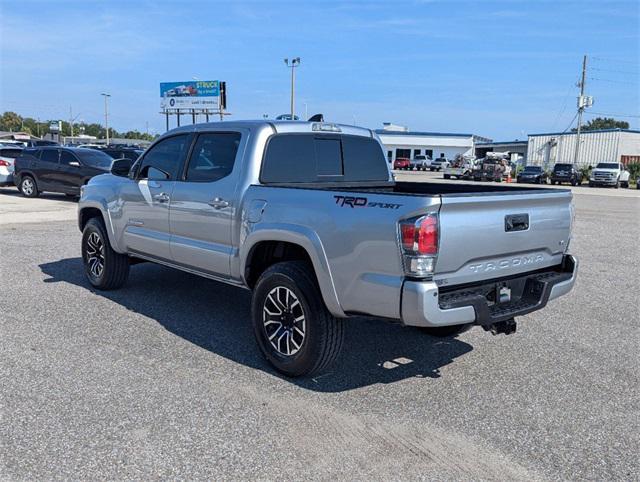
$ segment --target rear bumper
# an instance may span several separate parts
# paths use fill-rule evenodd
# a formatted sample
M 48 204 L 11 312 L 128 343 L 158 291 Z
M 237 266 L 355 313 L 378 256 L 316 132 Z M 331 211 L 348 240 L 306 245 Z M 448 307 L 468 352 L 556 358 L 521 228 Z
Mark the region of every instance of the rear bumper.
M 6 174 L 0 173 L 0 186 L 13 186 L 14 184 L 14 178 L 13 173 Z
M 578 265 L 577 258 L 566 254 L 561 265 L 545 270 L 524 274 L 520 276 L 493 280 L 457 288 L 440 291 L 435 282 L 406 281 L 403 286 L 401 309 L 401 317 L 405 325 L 427 327 L 432 327 L 473 323 L 481 325 L 488 325 L 511 319 L 541 309 L 551 300 L 567 294 L 572 288 L 576 280 Z M 511 302 L 495 303 L 495 294 L 498 286 L 508 286 L 512 294 Z

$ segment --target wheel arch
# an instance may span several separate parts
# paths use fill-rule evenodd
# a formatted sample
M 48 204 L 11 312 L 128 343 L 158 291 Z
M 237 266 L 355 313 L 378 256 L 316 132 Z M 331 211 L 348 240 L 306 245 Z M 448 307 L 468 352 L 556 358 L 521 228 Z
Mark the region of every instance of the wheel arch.
M 316 233 L 304 227 L 295 225 L 279 225 L 277 226 L 262 226 L 255 229 L 247 236 L 240 248 L 240 271 L 243 281 L 248 287 L 252 288 L 262 272 L 270 266 L 281 261 L 301 260 L 308 261 L 313 269 L 314 274 L 324 302 L 328 310 L 335 316 L 342 317 L 346 316 L 340 305 L 328 262 L 321 242 Z
M 85 203 L 78 209 L 78 226 L 81 232 L 83 231 L 88 221 L 93 218 L 99 218 L 104 223 L 111 247 L 114 251 L 119 252 L 116 244 L 114 241 L 113 227 L 109 216 L 104 213 L 108 211 L 104 207 L 98 203 Z

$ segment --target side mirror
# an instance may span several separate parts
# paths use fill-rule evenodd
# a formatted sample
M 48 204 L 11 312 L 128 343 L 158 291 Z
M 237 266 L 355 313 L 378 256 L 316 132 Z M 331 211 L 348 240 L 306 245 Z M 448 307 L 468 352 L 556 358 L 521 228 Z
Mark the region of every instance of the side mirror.
M 71 161 L 67 164 L 70 166 L 76 167 L 80 167 L 80 163 L 77 161 Z
M 129 175 L 133 162 L 129 159 L 117 159 L 112 162 L 111 170 L 111 174 L 122 177 L 126 177 Z

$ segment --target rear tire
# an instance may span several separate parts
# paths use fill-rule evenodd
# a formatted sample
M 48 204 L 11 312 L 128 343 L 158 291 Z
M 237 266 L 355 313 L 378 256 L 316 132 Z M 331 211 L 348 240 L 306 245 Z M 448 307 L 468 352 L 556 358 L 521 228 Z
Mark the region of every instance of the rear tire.
M 252 304 L 252 322 L 257 343 L 262 353 L 276 370 L 287 376 L 294 377 L 316 374 L 325 370 L 333 363 L 340 353 L 344 336 L 344 322 L 330 314 L 323 302 L 312 268 L 305 262 L 294 261 L 277 263 L 268 268 L 260 277 L 253 291 Z
M 129 272 L 130 264 L 128 256 L 115 252 L 111 247 L 103 221 L 94 217 L 87 222 L 83 231 L 81 248 L 86 277 L 95 288 L 102 290 L 112 290 L 122 287 L 126 282 Z
M 33 198 L 38 197 L 39 193 L 35 179 L 28 175 L 24 175 L 21 180 L 18 188 L 22 195 L 29 198 Z
M 446 174 L 444 174 L 443 177 L 445 179 L 450 179 L 451 177 L 450 175 Z
M 461 325 L 457 325 L 434 327 L 421 327 L 419 328 L 422 332 L 435 337 L 448 337 L 455 336 L 469 330 L 472 325 L 468 324 Z

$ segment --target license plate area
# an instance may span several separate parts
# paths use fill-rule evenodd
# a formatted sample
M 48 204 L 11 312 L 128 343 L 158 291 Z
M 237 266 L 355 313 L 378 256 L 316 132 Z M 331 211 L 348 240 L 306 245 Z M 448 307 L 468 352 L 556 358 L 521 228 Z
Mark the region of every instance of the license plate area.
M 439 294 L 439 304 L 442 309 L 449 309 L 464 306 L 473 306 L 476 312 L 476 324 L 489 324 L 501 321 L 534 311 L 546 305 L 551 287 L 555 284 L 570 278 L 571 273 L 564 271 L 561 265 L 553 268 L 527 274 L 522 276 L 490 281 L 464 287 L 442 289 Z

